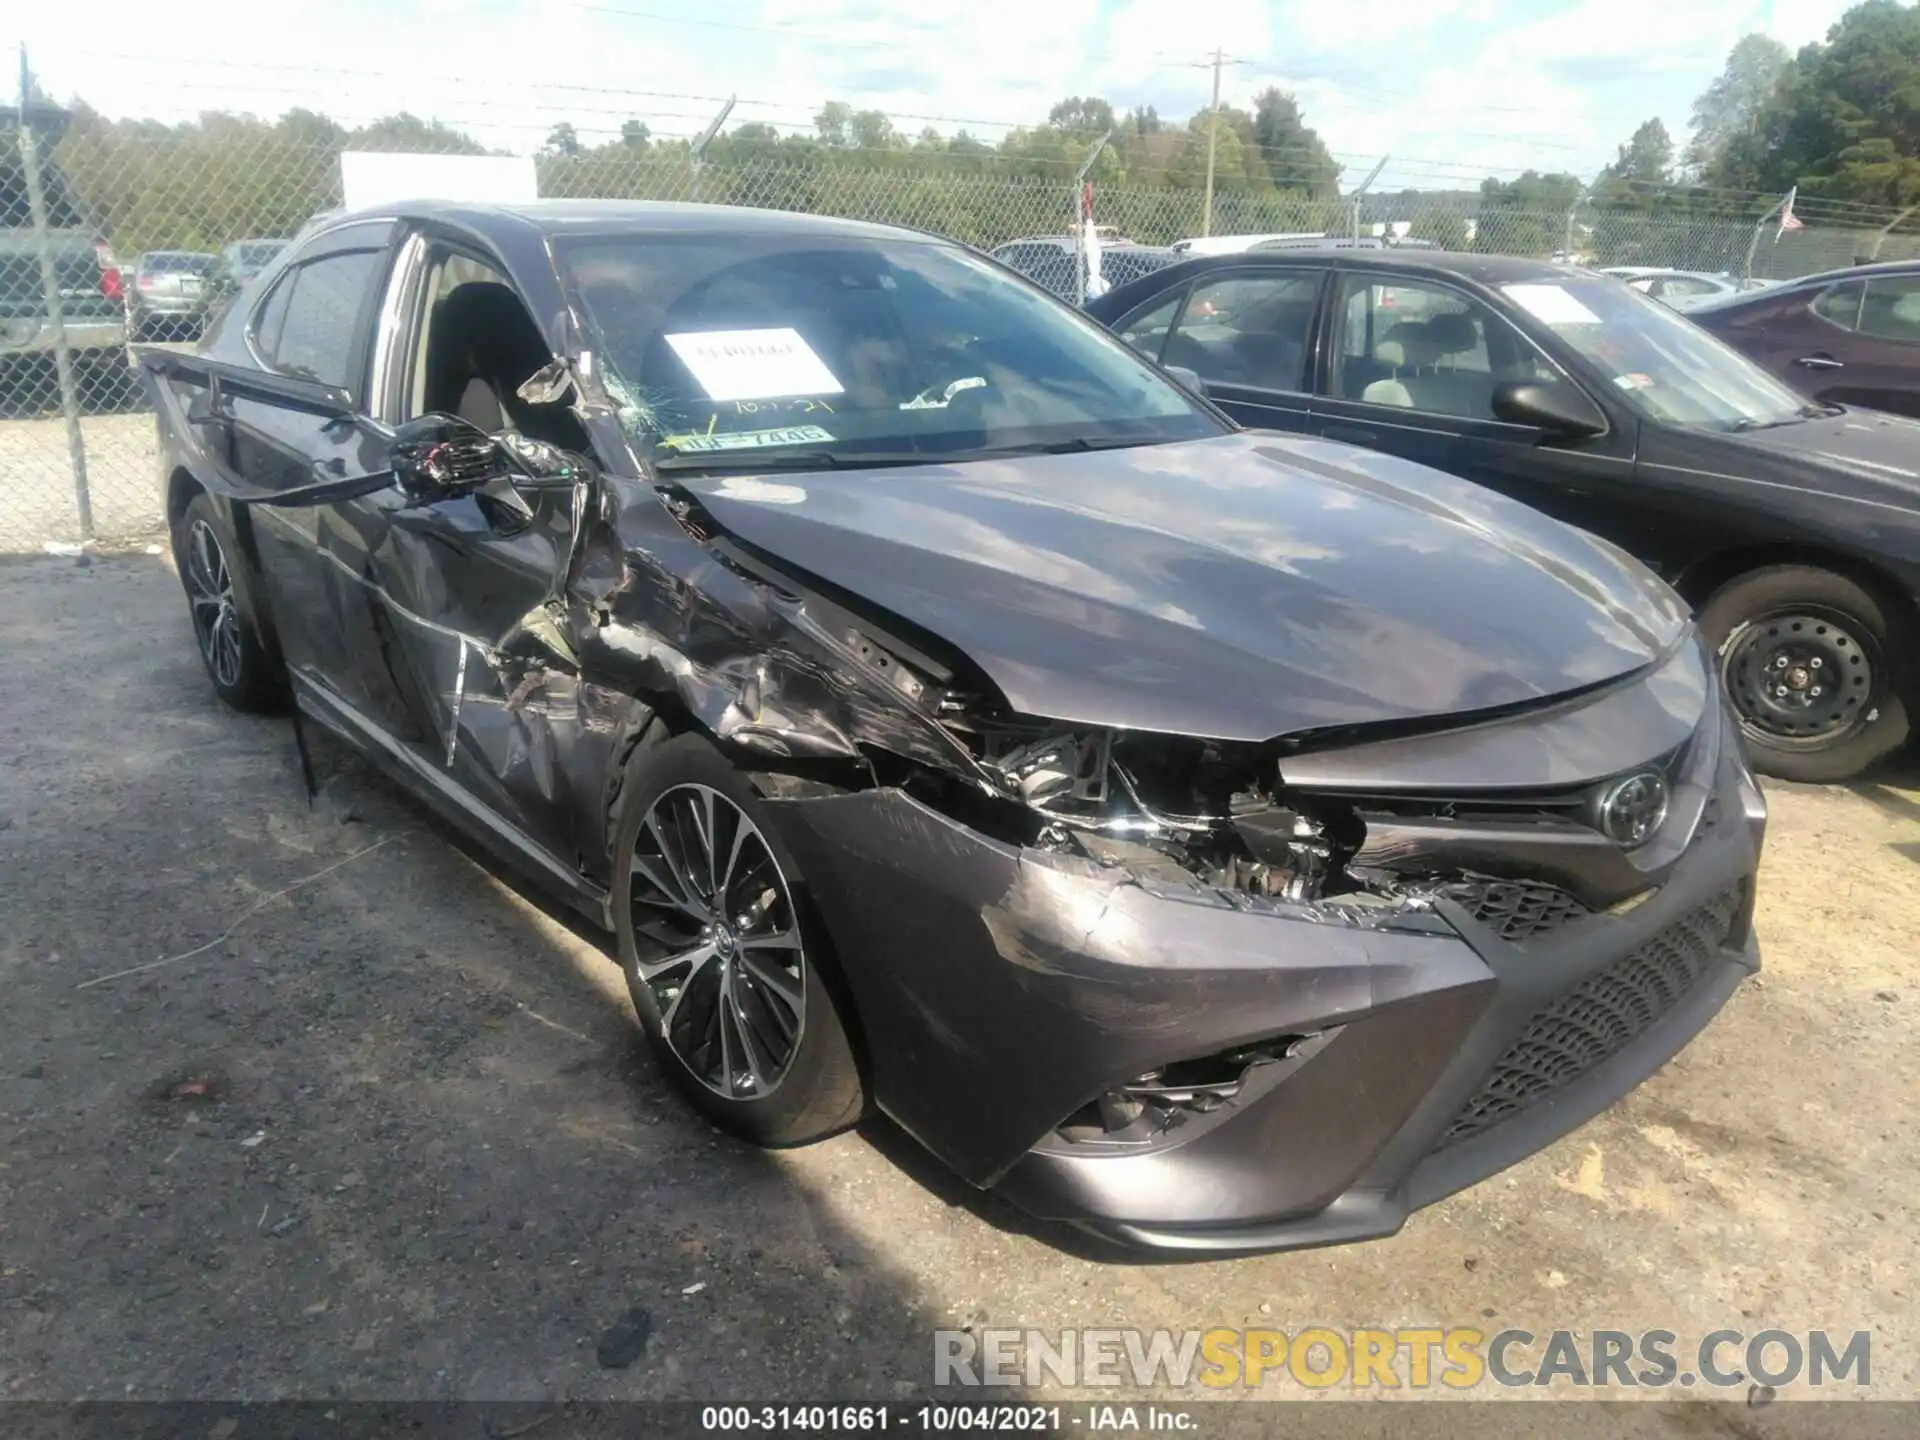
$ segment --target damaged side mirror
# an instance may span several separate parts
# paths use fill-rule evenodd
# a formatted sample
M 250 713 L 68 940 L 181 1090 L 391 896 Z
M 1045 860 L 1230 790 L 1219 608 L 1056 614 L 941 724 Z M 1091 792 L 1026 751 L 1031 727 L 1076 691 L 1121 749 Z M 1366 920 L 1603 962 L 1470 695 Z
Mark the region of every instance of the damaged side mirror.
M 410 503 L 429 504 L 466 494 L 514 473 L 515 468 L 501 442 L 469 422 L 447 414 L 428 414 L 397 427 L 391 447 L 393 480 Z

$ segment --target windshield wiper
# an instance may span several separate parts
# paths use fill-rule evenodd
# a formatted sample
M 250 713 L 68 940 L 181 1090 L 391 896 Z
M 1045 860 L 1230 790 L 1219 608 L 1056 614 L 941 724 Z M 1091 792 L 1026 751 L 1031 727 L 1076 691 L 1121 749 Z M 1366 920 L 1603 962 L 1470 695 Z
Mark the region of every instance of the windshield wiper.
M 667 455 L 654 459 L 654 469 L 663 472 L 708 471 L 743 471 L 759 474 L 772 471 L 841 470 L 951 464 L 1045 454 L 1081 453 L 1162 443 L 1154 438 L 1136 437 L 1091 439 L 1083 436 L 1063 441 L 946 452 L 902 451 L 876 452 L 838 452 L 814 449 L 776 452 L 754 448 L 725 451 L 699 451 Z
M 821 450 L 770 452 L 764 449 L 746 448 L 732 451 L 711 451 L 664 455 L 653 460 L 653 467 L 660 472 L 703 471 L 748 471 L 752 472 L 841 470 L 930 464 L 939 462 L 943 457 L 918 451 L 839 453 Z
M 1791 415 L 1768 417 L 1744 417 L 1734 421 L 1727 427 L 1730 433 L 1740 433 L 1769 428 L 1776 428 L 1818 418 L 1831 418 L 1845 413 L 1845 407 L 1827 402 L 1814 401 L 1801 406 Z

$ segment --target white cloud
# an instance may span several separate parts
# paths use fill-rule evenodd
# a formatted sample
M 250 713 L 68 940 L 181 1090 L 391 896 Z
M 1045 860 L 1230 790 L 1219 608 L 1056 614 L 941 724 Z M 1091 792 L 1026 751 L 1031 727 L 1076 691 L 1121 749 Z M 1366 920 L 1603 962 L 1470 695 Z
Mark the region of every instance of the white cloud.
M 1753 27 L 1763 30 L 1796 52 L 1803 45 L 1825 39 L 1828 29 L 1860 0 L 1773 0 L 1772 4 L 1761 7 L 1767 14 L 1765 24 Z
M 1104 94 L 1118 105 L 1150 102 L 1174 120 L 1205 104 L 1211 76 L 1201 62 L 1216 44 L 1240 62 L 1224 74 L 1223 98 L 1242 106 L 1267 82 L 1293 91 L 1353 182 L 1380 153 L 1396 157 L 1383 185 L 1472 186 L 1481 176 L 1537 168 L 1592 173 L 1643 118 L 1660 113 L 1680 139 L 1688 108 L 1740 35 L 1761 28 L 1794 46 L 1821 37 L 1849 0 L 1709 0 L 1693 8 L 1661 0 L 1572 0 L 1550 11 L 1535 0 L 1370 0 L 1365 9 L 1310 0 L 1005 0 L 904 10 L 877 0 L 753 0 L 725 9 L 680 11 L 706 25 L 681 25 L 532 0 L 317 0 L 263 17 L 257 0 L 198 0 L 191 36 L 118 24 L 78 27 L 43 5 L 24 17 L 34 64 L 56 95 L 78 94 L 109 113 L 185 118 L 203 109 L 242 109 L 269 116 L 300 104 L 352 122 L 403 109 L 459 124 L 490 144 L 531 149 L 562 119 L 595 140 L 637 117 L 665 135 L 697 132 L 715 107 L 709 97 L 741 95 L 733 123 L 759 119 L 802 128 L 826 98 L 887 111 L 909 132 L 933 116 L 996 139 L 1010 123 L 1037 123 L 1063 94 Z M 378 45 L 342 45 L 342 34 L 371 39 Z

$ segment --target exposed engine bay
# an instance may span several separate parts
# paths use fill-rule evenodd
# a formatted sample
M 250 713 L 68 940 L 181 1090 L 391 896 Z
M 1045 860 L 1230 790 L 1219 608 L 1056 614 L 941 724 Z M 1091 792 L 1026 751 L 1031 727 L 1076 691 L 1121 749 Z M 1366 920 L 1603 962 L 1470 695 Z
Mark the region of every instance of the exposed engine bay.
M 1272 747 L 1225 744 L 1182 737 L 1048 727 L 1044 722 L 942 721 L 966 743 L 1006 800 L 1024 809 L 1024 825 L 1005 812 L 984 829 L 1026 831 L 1005 836 L 1040 849 L 1076 853 L 1143 878 L 1157 878 L 1300 903 L 1405 904 L 1418 898 L 1384 871 L 1367 874 L 1353 868 L 1367 831 L 1357 811 L 1334 802 L 1318 805 L 1288 795 L 1281 785 L 1277 753 Z
M 1429 908 L 1438 898 L 1458 901 L 1482 920 L 1494 915 L 1507 939 L 1608 907 L 1658 882 L 1596 828 L 1593 784 L 1545 790 L 1439 794 L 1354 793 L 1289 786 L 1282 766 L 1305 761 L 1280 742 L 1249 744 L 1104 729 L 1084 729 L 1024 718 L 979 716 L 971 706 L 948 704 L 937 723 L 974 757 L 980 788 L 928 770 L 898 782 L 948 813 L 1013 843 L 1087 858 L 1142 880 L 1304 906 L 1351 919 Z M 1674 772 L 1711 761 L 1711 745 L 1685 747 L 1660 762 Z M 1525 924 L 1509 913 L 1518 904 L 1531 912 Z

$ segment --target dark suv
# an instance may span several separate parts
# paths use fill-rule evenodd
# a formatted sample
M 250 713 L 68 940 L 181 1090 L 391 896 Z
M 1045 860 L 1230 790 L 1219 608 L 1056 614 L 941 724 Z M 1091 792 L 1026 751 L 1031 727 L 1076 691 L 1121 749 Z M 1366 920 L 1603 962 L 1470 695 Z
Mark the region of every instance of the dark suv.
M 1806 394 L 1823 401 L 1920 417 L 1920 263 L 1909 261 L 1865 266 L 1808 277 L 1753 293 L 1695 306 L 1688 317 Z

